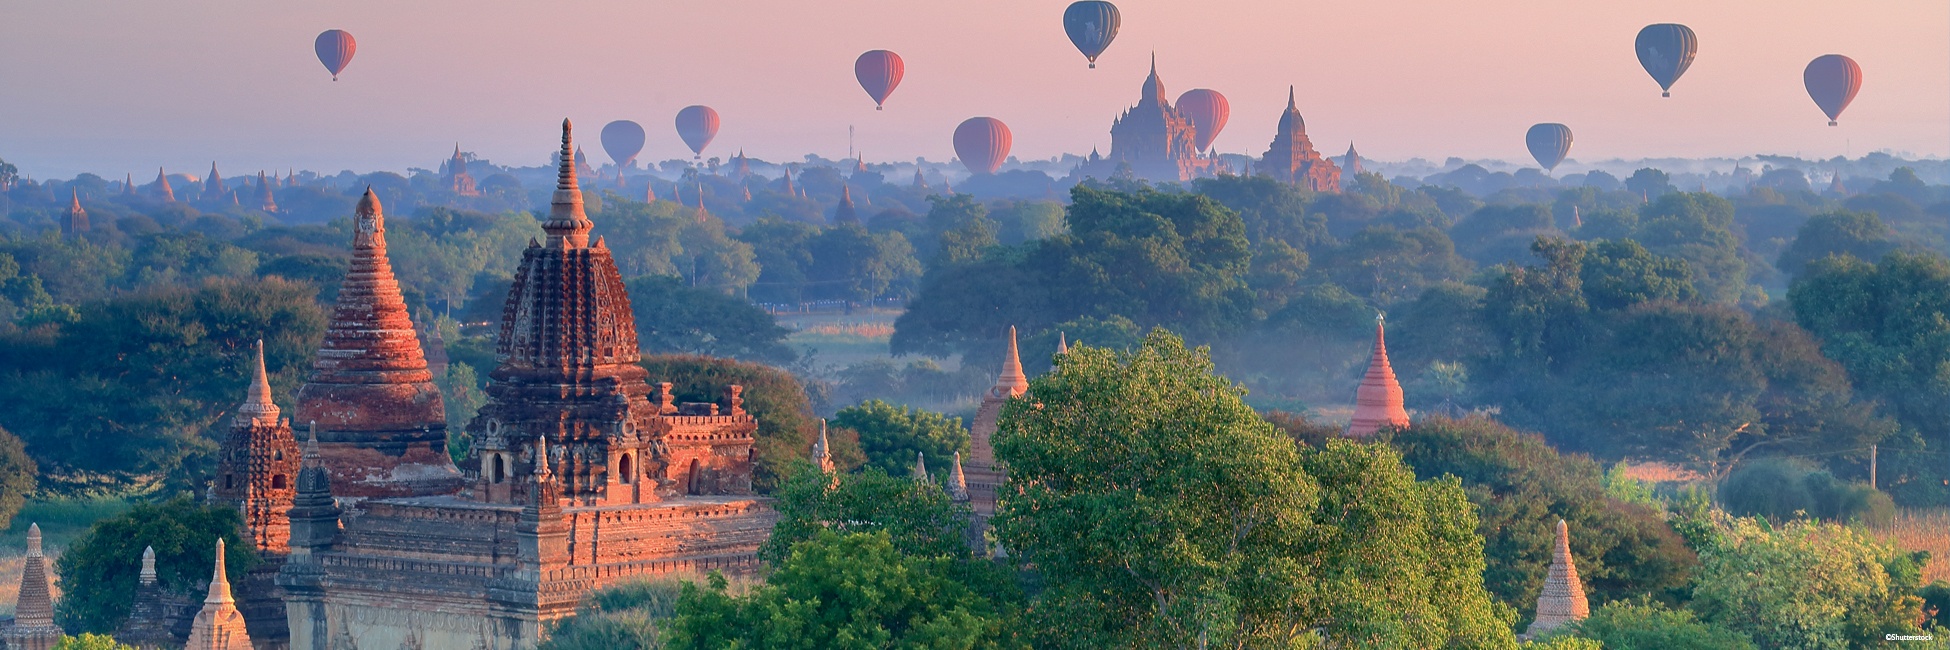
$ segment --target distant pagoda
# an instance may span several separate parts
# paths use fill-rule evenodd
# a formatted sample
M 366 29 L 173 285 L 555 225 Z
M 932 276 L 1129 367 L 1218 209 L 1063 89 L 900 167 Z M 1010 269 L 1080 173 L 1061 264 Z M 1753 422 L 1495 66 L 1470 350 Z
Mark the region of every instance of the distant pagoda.
M 1314 149 L 1306 133 L 1304 120 L 1297 108 L 1294 90 L 1290 87 L 1288 105 L 1280 118 L 1277 132 L 1267 152 L 1257 166 L 1258 172 L 1284 182 L 1318 192 L 1339 192 L 1341 188 L 1341 169 Z
M 1410 422 L 1404 407 L 1404 395 L 1387 356 L 1382 318 L 1376 318 L 1375 341 L 1369 366 L 1357 390 L 1355 411 L 1347 432 L 1350 437 L 1361 437 L 1372 435 L 1385 426 L 1404 427 Z

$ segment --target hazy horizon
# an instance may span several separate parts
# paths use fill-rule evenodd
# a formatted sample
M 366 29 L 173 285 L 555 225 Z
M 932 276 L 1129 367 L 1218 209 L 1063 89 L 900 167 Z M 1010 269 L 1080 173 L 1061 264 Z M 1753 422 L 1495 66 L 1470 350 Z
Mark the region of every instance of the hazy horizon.
M 0 51 L 9 61 L 0 107 L 0 156 L 34 177 L 153 175 L 156 167 L 200 175 L 214 159 L 228 177 L 265 169 L 364 170 L 433 167 L 455 144 L 504 165 L 545 163 L 561 117 L 573 118 L 592 161 L 607 162 L 595 135 L 608 120 L 635 119 L 650 133 L 641 161 L 689 157 L 671 124 L 678 108 L 701 102 L 720 111 L 724 126 L 705 156 L 729 157 L 740 149 L 772 161 L 847 154 L 847 126 L 857 127 L 856 146 L 870 162 L 951 159 L 953 125 L 978 114 L 1000 118 L 1014 131 L 1013 155 L 1028 159 L 1109 149 L 1109 122 L 1135 101 L 1152 51 L 1171 99 L 1192 88 L 1215 88 L 1230 99 L 1232 117 L 1214 147 L 1225 153 L 1263 153 L 1292 83 L 1316 147 L 1334 155 L 1354 142 L 1365 156 L 1386 160 L 1464 158 L 1527 161 L 1522 132 L 1535 122 L 1564 122 L 1577 134 L 1572 159 L 1786 155 L 1822 158 L 1884 150 L 1941 158 L 1950 152 L 1950 5 L 1893 2 L 1856 9 L 1818 2 L 1640 2 L 1627 7 L 1538 2 L 1429 5 L 1402 0 L 1327 5 L 1223 0 L 1198 4 L 1124 0 L 1122 30 L 1092 71 L 1062 34 L 1060 1 L 1003 0 L 975 5 L 927 5 L 881 1 L 650 6 L 612 1 L 543 6 L 509 2 L 337 3 L 333 8 L 200 2 L 128 6 L 96 1 L 32 5 L 7 11 Z M 1683 22 L 1700 34 L 1700 57 L 1665 100 L 1633 56 L 1632 36 L 1651 22 Z M 1864 67 L 1864 88 L 1836 127 L 1830 127 L 1801 87 L 1801 67 L 1826 52 L 1847 54 Z M 906 77 L 880 113 L 852 78 L 852 59 L 864 50 L 885 48 L 906 59 Z M 358 54 L 337 83 L 313 57 L 312 38 L 335 27 L 357 36 Z

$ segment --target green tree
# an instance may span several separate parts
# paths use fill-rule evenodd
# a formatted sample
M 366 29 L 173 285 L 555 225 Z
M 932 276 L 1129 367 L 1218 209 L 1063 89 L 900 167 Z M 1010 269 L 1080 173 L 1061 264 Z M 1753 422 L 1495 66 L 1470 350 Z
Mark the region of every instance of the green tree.
M 20 511 L 29 495 L 34 493 L 37 486 L 38 466 L 28 454 L 24 444 L 19 438 L 0 427 L 0 529 L 10 528 L 14 516 Z
M 1465 280 L 1470 268 L 1470 262 L 1458 255 L 1447 234 L 1431 226 L 1402 231 L 1385 225 L 1354 232 L 1345 243 L 1322 253 L 1319 268 L 1329 280 L 1366 298 L 1375 306 L 1385 306 L 1420 293 L 1425 288 L 1438 283 Z
M 822 532 L 886 534 L 897 550 L 906 555 L 925 557 L 968 557 L 969 549 L 965 536 L 969 519 L 969 507 L 953 502 L 939 484 L 916 481 L 904 474 L 890 475 L 870 466 L 859 472 L 830 475 L 816 471 L 810 463 L 795 463 L 783 484 L 774 494 L 780 519 L 758 556 L 775 565 L 786 560 L 793 546 L 812 539 Z
M 799 354 L 783 342 L 789 331 L 779 326 L 771 314 L 750 303 L 716 291 L 692 287 L 676 276 L 646 276 L 628 281 L 627 286 L 642 351 L 654 353 L 685 353 L 727 357 L 777 364 L 789 364 L 797 360 Z
M 215 450 L 214 424 L 245 396 L 254 340 L 264 339 L 274 392 L 288 400 L 308 373 L 310 360 L 327 322 L 308 285 L 272 278 L 241 280 L 208 280 L 196 286 L 156 287 L 81 307 L 78 320 L 50 335 L 0 338 L 0 424 L 19 435 L 35 458 L 49 467 L 107 472 L 171 472 L 178 481 L 188 481 L 201 471 L 204 455 Z
M 1001 544 L 1020 560 L 1035 565 L 1046 587 L 1032 610 L 1039 641 L 1051 647 L 1291 647 L 1316 641 L 1315 627 L 1337 642 L 1399 646 L 1513 647 L 1505 616 L 1481 589 L 1481 551 L 1469 507 L 1454 483 L 1417 484 L 1391 451 L 1342 442 L 1306 455 L 1244 404 L 1235 385 L 1215 375 L 1208 355 L 1156 330 L 1136 351 L 1121 353 L 1085 346 L 1073 347 L 1053 371 L 1032 381 L 1028 397 L 1005 405 L 996 442 L 998 457 L 1011 468 L 995 529 Z
M 861 448 L 869 465 L 892 475 L 899 475 L 914 464 L 917 453 L 922 453 L 935 462 L 937 468 L 945 469 L 951 455 L 969 450 L 969 434 L 958 418 L 949 418 L 940 414 L 909 407 L 897 406 L 875 399 L 838 411 L 831 421 L 832 426 L 847 429 L 858 434 Z
M 1638 228 L 1633 238 L 1653 253 L 1684 260 L 1691 271 L 1696 289 L 1703 300 L 1732 304 L 1749 294 L 1747 264 L 1740 255 L 1738 238 L 1734 233 L 1734 208 L 1727 199 L 1708 193 L 1679 193 L 1665 194 L 1643 207 Z
M 898 232 L 872 233 L 857 224 L 845 224 L 822 232 L 806 243 L 812 262 L 807 269 L 810 297 L 845 300 L 849 302 L 862 303 L 881 297 L 897 286 L 907 285 L 920 275 L 920 266 L 907 239 Z
M 1898 247 L 1894 239 L 1895 235 L 1874 212 L 1840 211 L 1812 216 L 1800 227 L 1793 241 L 1781 255 L 1775 266 L 1789 275 L 1799 275 L 1812 261 L 1833 255 L 1849 255 L 1864 261 L 1877 261 Z
M 589 593 L 578 606 L 575 616 L 561 619 L 550 625 L 548 638 L 539 643 L 536 650 L 610 650 L 628 648 L 643 650 L 661 650 L 664 646 L 658 624 L 673 616 L 685 583 L 668 579 L 626 582 Z
M 133 647 L 119 642 L 111 636 L 105 634 L 83 633 L 78 636 L 64 636 L 53 646 L 53 650 L 136 650 Z
M 1884 634 L 1916 634 L 1921 601 L 1914 593 L 1920 580 L 1920 561 L 1910 554 L 1900 553 L 1861 533 L 1841 525 L 1798 521 L 1772 528 L 1754 519 L 1737 519 L 1724 531 L 1726 543 L 1704 553 L 1692 605 L 1707 621 L 1747 635 L 1762 647 L 1794 650 L 1883 647 Z
M 827 530 L 793 547 L 790 556 L 761 584 L 742 597 L 729 595 L 724 577 L 714 574 L 708 587 L 686 586 L 668 629 L 667 646 L 673 650 L 731 648 L 875 648 L 898 647 L 957 649 L 1028 647 L 1017 636 L 1010 609 L 958 579 L 968 565 L 952 558 L 906 556 L 899 552 L 885 532 L 839 534 Z
M 448 365 L 445 375 L 435 380 L 441 390 L 448 428 L 448 452 L 457 463 L 466 457 L 472 444 L 471 436 L 466 430 L 466 424 L 471 421 L 486 402 L 485 387 L 474 367 L 464 362 L 454 361 Z
M 56 620 L 66 629 L 109 634 L 126 619 L 136 590 L 136 580 L 145 547 L 154 547 L 158 580 L 164 589 L 187 594 L 209 580 L 217 538 L 226 539 L 226 563 L 232 575 L 244 575 L 259 562 L 253 545 L 242 541 L 242 515 L 234 506 L 201 505 L 184 496 L 160 503 L 140 504 L 121 515 L 96 522 L 85 534 L 73 541 L 54 564 L 64 590 L 55 608 Z
M 1571 630 L 1571 634 L 1601 642 L 1606 650 L 1755 650 L 1754 644 L 1741 634 L 1700 622 L 1690 610 L 1671 608 L 1659 602 L 1641 599 L 1614 601 L 1593 609 L 1589 618 L 1579 622 Z
M 1640 303 L 1663 300 L 1684 302 L 1696 299 L 1697 295 L 1689 267 L 1684 261 L 1653 255 L 1632 239 L 1593 242 L 1581 264 L 1580 283 L 1591 307 L 1598 310 L 1619 309 Z
M 1551 560 L 1555 523 L 1561 518 L 1569 524 L 1572 551 L 1581 577 L 1597 603 L 1647 594 L 1675 603 L 1699 561 L 1654 508 L 1611 500 L 1605 493 L 1602 469 L 1585 456 L 1561 455 L 1537 435 L 1524 434 L 1482 417 L 1457 420 L 1438 417 L 1419 420 L 1407 428 L 1384 435 L 1420 478 L 1455 476 L 1478 509 L 1487 565 L 1482 575 L 1485 587 L 1500 600 L 1519 609 L 1526 620 L 1531 617 Z

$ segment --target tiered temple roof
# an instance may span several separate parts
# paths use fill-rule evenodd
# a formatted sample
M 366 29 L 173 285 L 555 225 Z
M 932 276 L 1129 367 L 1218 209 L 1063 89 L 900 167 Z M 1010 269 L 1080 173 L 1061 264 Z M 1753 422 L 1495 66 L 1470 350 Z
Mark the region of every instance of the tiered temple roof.
M 1199 156 L 1196 146 L 1196 129 L 1190 119 L 1172 106 L 1157 70 L 1154 54 L 1149 75 L 1143 84 L 1139 101 L 1114 121 L 1111 131 L 1112 141 L 1110 154 L 1094 164 L 1086 165 L 1084 172 L 1101 178 L 1109 178 L 1120 165 L 1128 164 L 1132 173 L 1140 178 L 1162 181 L 1182 181 L 1209 174 L 1212 168 L 1212 159 Z
M 312 376 L 298 393 L 297 419 L 318 424 L 322 455 L 332 474 L 338 497 L 356 499 L 391 496 L 419 496 L 451 493 L 461 488 L 461 478 L 446 451 L 446 417 L 441 393 L 434 384 L 388 258 L 383 213 L 378 197 L 368 188 L 356 209 L 353 255 L 323 342 L 314 359 Z
M 1533 638 L 1560 626 L 1587 618 L 1589 614 L 1589 607 L 1586 595 L 1569 549 L 1567 523 L 1560 518 L 1556 526 L 1552 562 L 1539 598 L 1534 619 L 1524 634 Z
M 0 631 L 0 637 L 8 650 L 48 650 L 58 643 L 64 632 L 54 623 L 52 599 L 46 560 L 42 548 L 42 535 L 37 523 L 30 525 L 27 538 L 27 549 L 13 623 Z
M 289 522 L 286 514 L 292 504 L 300 451 L 291 430 L 289 420 L 281 417 L 280 410 L 273 401 L 265 367 L 263 342 L 256 343 L 254 373 L 247 399 L 239 406 L 220 450 L 217 483 L 212 491 L 219 500 L 240 507 L 244 515 L 246 529 L 256 550 L 280 553 L 286 551 L 289 538 Z
M 1388 360 L 1382 319 L 1377 317 L 1375 341 L 1369 366 L 1357 390 L 1355 411 L 1348 430 L 1348 436 L 1359 437 L 1371 435 L 1385 426 L 1404 427 L 1410 422 L 1405 409 L 1403 392 Z

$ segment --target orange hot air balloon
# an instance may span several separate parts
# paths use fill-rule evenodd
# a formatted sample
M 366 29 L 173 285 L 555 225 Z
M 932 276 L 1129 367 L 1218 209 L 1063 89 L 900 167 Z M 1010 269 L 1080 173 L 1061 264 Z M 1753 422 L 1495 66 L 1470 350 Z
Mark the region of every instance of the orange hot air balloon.
M 1839 116 L 1854 99 L 1860 88 L 1863 76 L 1861 67 L 1849 57 L 1830 53 L 1814 59 L 1804 70 L 1804 83 L 1808 93 L 1830 120 L 1829 126 L 1837 126 Z
M 855 68 L 856 77 L 862 87 L 876 101 L 876 110 L 881 110 L 886 100 L 902 80 L 904 73 L 904 62 L 896 53 L 886 50 L 873 50 L 864 53 L 856 59 Z
M 966 167 L 974 174 L 993 174 L 1006 159 L 1012 143 L 1012 134 L 1004 123 L 994 118 L 986 117 L 975 117 L 962 122 L 955 130 L 953 140 L 956 153 Z
M 344 30 L 332 29 L 321 33 L 315 40 L 315 51 L 318 58 L 333 76 L 333 81 L 347 67 L 356 50 L 356 44 L 353 36 Z
M 1195 128 L 1196 148 L 1200 151 L 1206 151 L 1226 124 L 1229 117 L 1229 104 L 1226 98 L 1216 91 L 1205 89 L 1194 89 L 1184 93 L 1178 98 L 1177 108 L 1191 120 Z
M 720 121 L 718 113 L 710 107 L 699 105 L 693 105 L 681 109 L 676 118 L 676 128 L 680 136 L 694 153 L 694 158 L 701 159 L 701 154 L 718 132 Z

